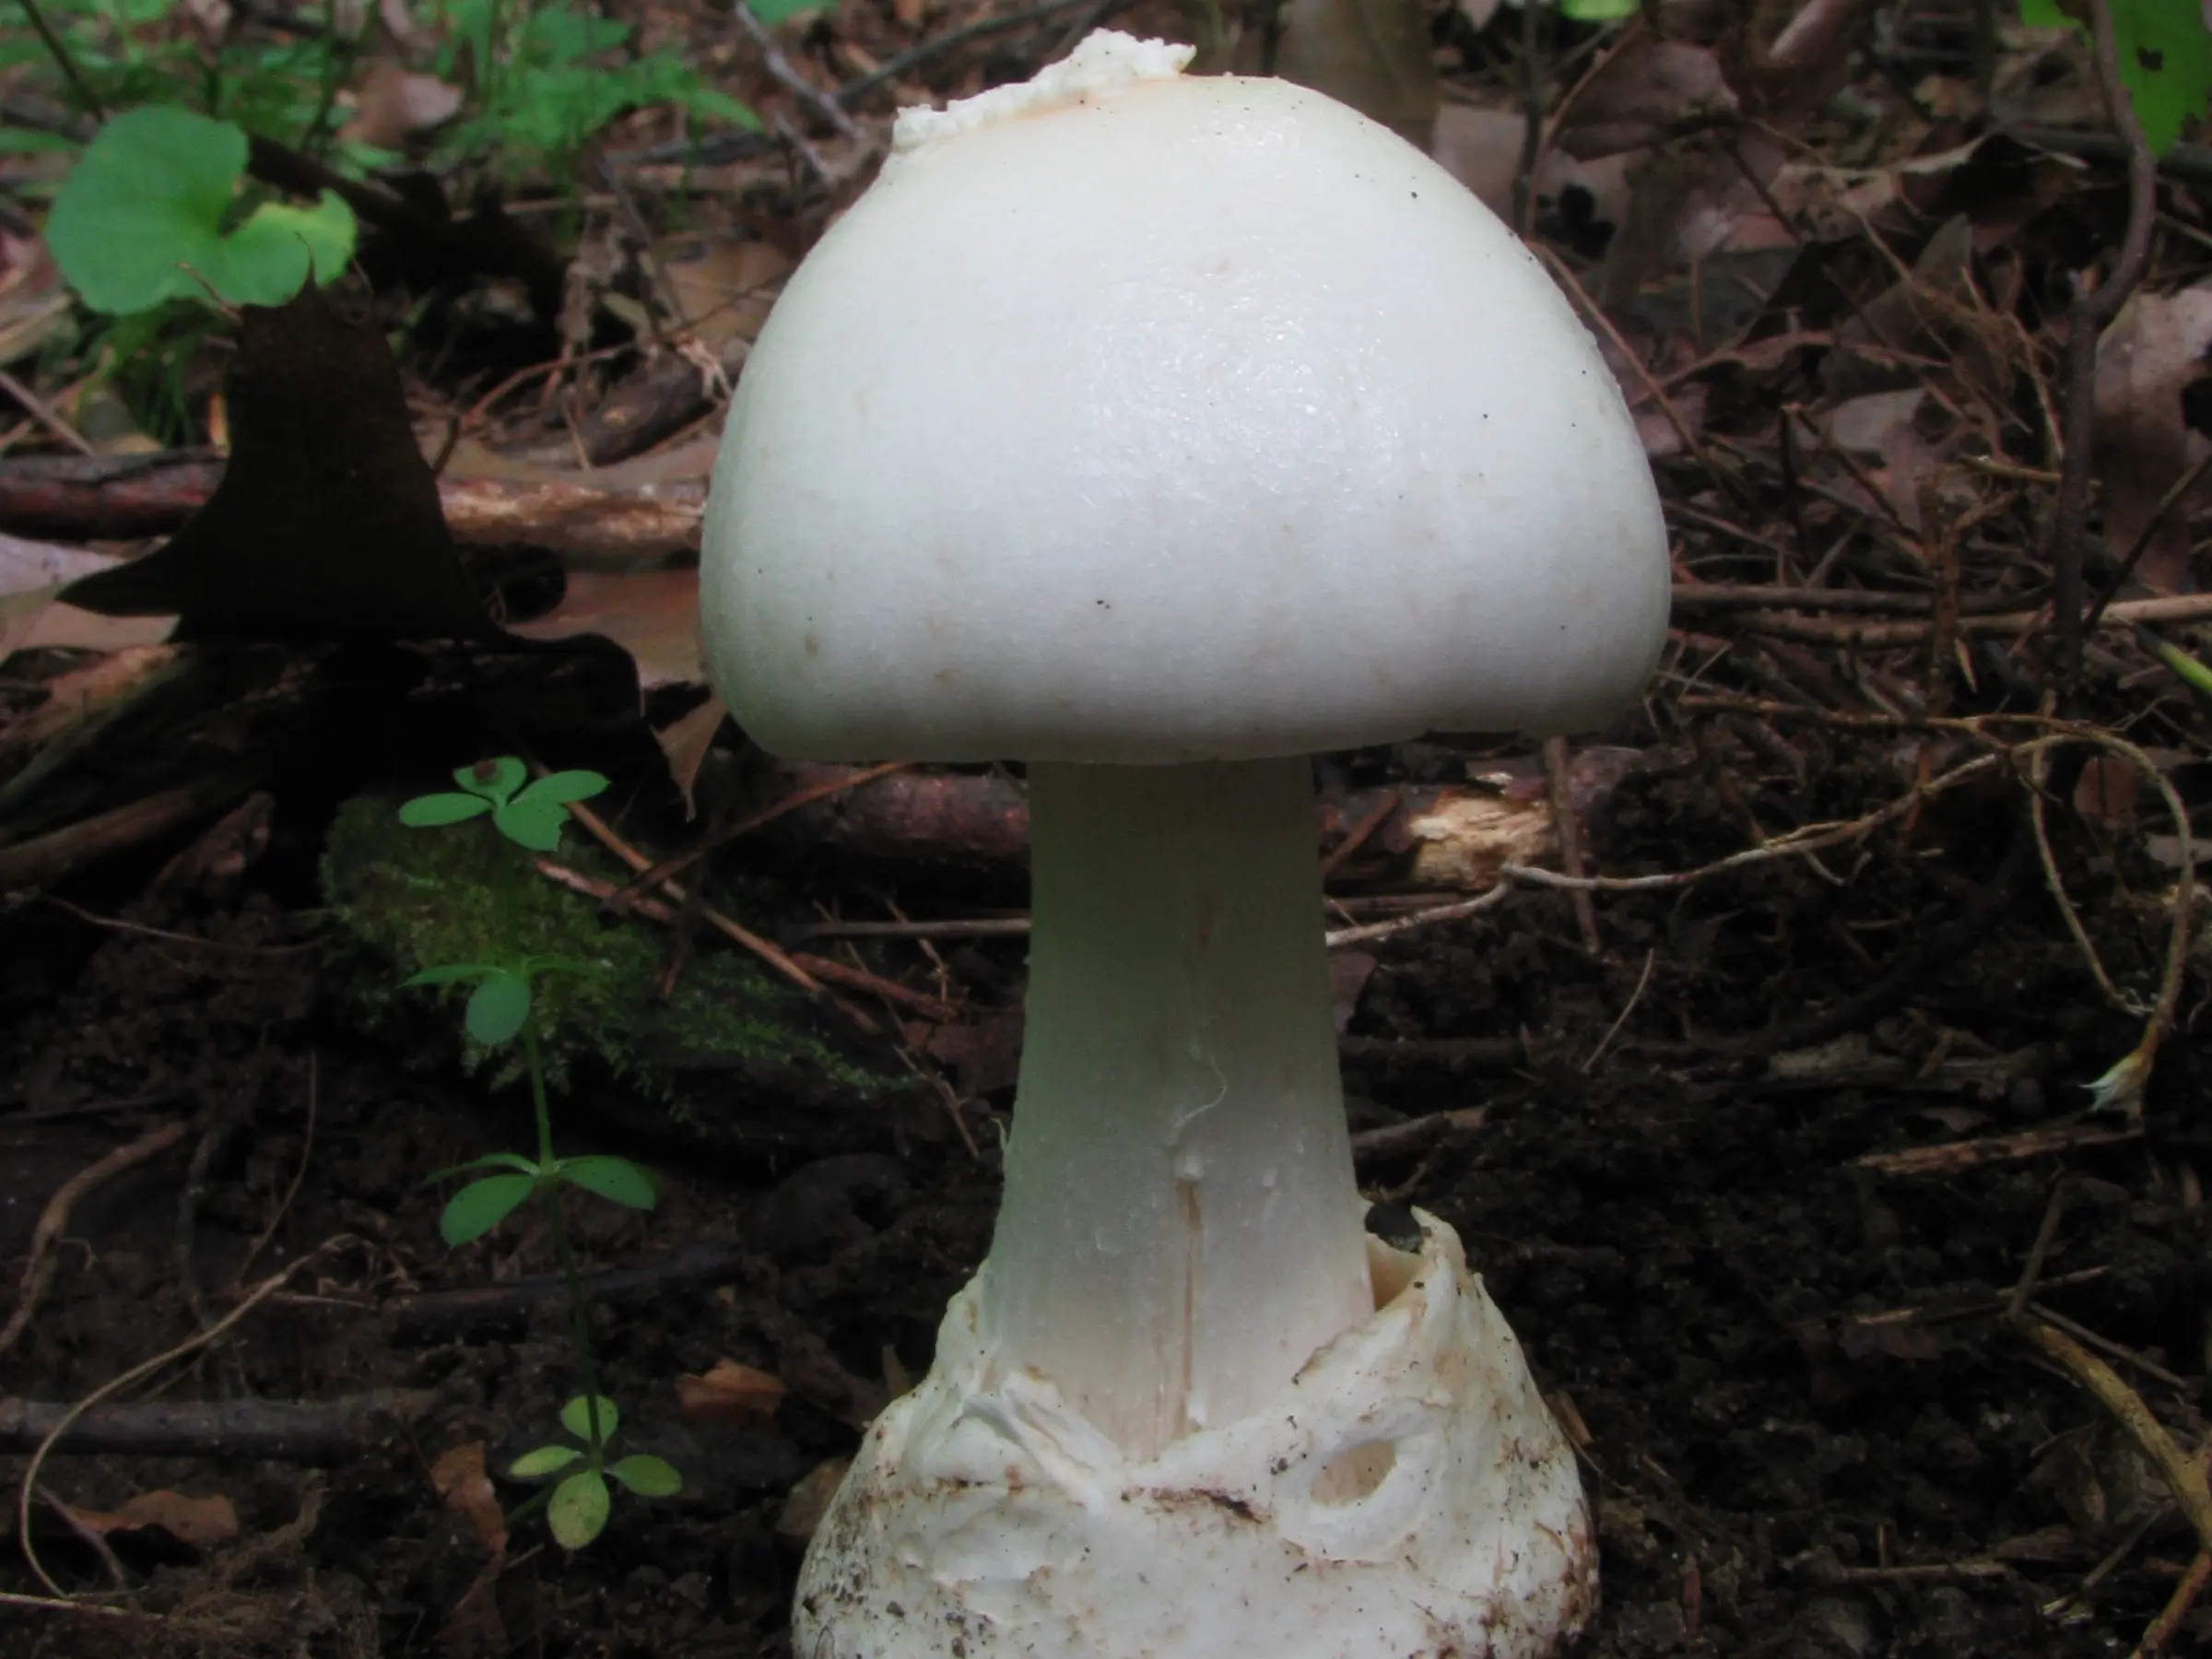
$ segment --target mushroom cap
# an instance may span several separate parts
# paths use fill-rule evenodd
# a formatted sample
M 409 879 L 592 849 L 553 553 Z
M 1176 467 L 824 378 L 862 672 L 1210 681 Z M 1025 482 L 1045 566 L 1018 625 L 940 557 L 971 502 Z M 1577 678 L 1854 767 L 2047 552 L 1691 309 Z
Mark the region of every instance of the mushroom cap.
M 807 757 L 1156 762 L 1265 757 L 1400 739 L 1430 729 L 1556 732 L 1595 725 L 1636 698 L 1663 647 L 1670 584 L 1665 524 L 1634 424 L 1594 344 L 1534 257 L 1467 190 L 1390 131 L 1322 95 L 1277 79 L 1165 76 L 1097 35 L 1080 50 L 1109 71 L 982 95 L 995 105 L 907 124 L 880 176 L 791 277 L 744 371 L 716 466 L 702 554 L 702 629 L 712 675 L 736 718 L 771 751 Z

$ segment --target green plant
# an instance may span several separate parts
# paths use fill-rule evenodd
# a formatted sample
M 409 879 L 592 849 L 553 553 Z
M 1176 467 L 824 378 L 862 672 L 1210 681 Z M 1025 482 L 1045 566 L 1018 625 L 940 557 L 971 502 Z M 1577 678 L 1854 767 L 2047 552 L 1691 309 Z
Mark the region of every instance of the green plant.
M 171 300 L 213 296 L 230 304 L 277 305 L 293 297 L 310 278 L 324 284 L 343 272 L 353 253 L 357 223 L 345 202 L 327 190 L 312 208 L 264 200 L 239 214 L 249 145 L 246 134 L 236 125 L 177 107 L 151 106 L 125 111 L 106 122 L 69 175 L 48 217 L 45 239 L 62 274 L 91 310 L 116 316 L 147 312 Z
M 569 1292 L 572 1345 L 583 1391 L 562 1406 L 562 1423 L 582 1445 L 543 1445 L 515 1460 L 509 1473 L 519 1479 L 566 1472 L 547 1495 L 548 1526 L 564 1548 L 580 1548 L 599 1535 L 611 1506 L 608 1478 L 642 1497 L 668 1496 L 681 1488 L 677 1472 L 660 1459 L 638 1454 L 609 1462 L 606 1447 L 619 1423 L 614 1406 L 600 1393 L 585 1292 L 567 1230 L 561 1195 L 569 1188 L 633 1209 L 652 1210 L 658 1197 L 649 1175 L 628 1160 L 607 1155 L 559 1158 L 554 1149 L 547 1081 L 535 1014 L 535 982 L 548 972 L 590 972 L 590 965 L 518 952 L 497 959 L 429 967 L 403 982 L 408 986 L 471 985 L 464 1018 L 469 1036 L 488 1048 L 520 1041 L 534 1108 L 537 1156 L 494 1152 L 441 1172 L 435 1179 L 474 1175 L 445 1203 L 440 1230 L 447 1244 L 457 1247 L 485 1235 L 534 1198 L 544 1208 Z M 402 804 L 398 817 L 410 829 L 445 828 L 487 817 L 500 838 L 527 853 L 554 853 L 568 818 L 567 806 L 602 793 L 608 780 L 594 772 L 571 770 L 528 782 L 526 767 L 516 758 L 502 756 L 454 772 L 459 790 L 419 796 Z M 507 937 L 513 938 L 521 863 L 511 856 L 500 865 Z
M 577 1395 L 564 1404 L 560 1416 L 562 1425 L 582 1445 L 551 1442 L 522 1454 L 510 1466 L 510 1474 L 521 1479 L 540 1477 L 567 1471 L 547 1495 L 547 1526 L 563 1546 L 573 1549 L 590 1542 L 603 1529 L 611 1506 L 610 1479 L 641 1498 L 670 1497 L 681 1489 L 681 1475 L 665 1460 L 650 1454 L 631 1454 L 604 1463 L 593 1457 L 594 1447 L 604 1447 L 618 1430 L 620 1419 L 614 1402 L 600 1395 Z
M 507 0 L 446 0 L 437 10 L 445 27 L 435 70 L 452 80 L 474 74 L 476 111 L 450 129 L 443 148 L 454 158 L 489 154 L 511 177 L 539 166 L 561 186 L 573 184 L 585 145 L 610 121 L 629 109 L 669 104 L 698 115 L 757 127 L 758 120 L 747 106 L 708 87 L 694 69 L 670 51 L 654 51 L 621 60 L 631 33 L 629 25 L 586 14 L 559 0 L 532 6 Z M 776 7 L 776 15 L 789 15 L 818 0 Z
M 2212 89 L 2212 41 L 2199 0 L 2110 0 L 2119 74 L 2153 154 L 2163 155 L 2179 138 L 2187 120 L 2204 117 Z M 2089 12 L 2084 0 L 2021 0 L 2021 20 L 2031 27 L 2088 28 Z

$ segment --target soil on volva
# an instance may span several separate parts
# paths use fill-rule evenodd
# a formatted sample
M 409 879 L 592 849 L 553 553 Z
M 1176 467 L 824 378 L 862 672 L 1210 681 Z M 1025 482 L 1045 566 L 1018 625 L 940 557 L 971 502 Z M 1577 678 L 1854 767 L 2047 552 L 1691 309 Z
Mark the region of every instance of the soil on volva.
M 744 1659 L 786 1653 L 785 1609 L 798 1559 L 792 1490 L 853 1446 L 868 1411 L 929 1363 L 937 1313 L 988 1244 L 1006 1055 L 984 1057 L 963 1124 L 899 1062 L 883 1005 L 873 1041 L 804 1003 L 779 1006 L 820 1053 L 761 1066 L 691 1052 L 657 1069 L 573 1060 L 558 1109 L 566 1147 L 622 1152 L 653 1170 L 665 1197 L 650 1217 L 579 1202 L 572 1216 L 587 1267 L 647 1270 L 594 1314 L 603 1387 L 623 1405 L 622 1442 L 682 1470 L 680 1497 L 618 1500 L 604 1536 L 571 1557 L 523 1516 L 497 1571 L 448 1453 L 477 1442 L 491 1471 L 549 1438 L 573 1382 L 559 1300 L 417 1303 L 441 1291 L 510 1289 L 554 1268 L 545 1228 L 524 1219 L 459 1251 L 440 1243 L 438 1170 L 530 1140 L 526 1100 L 458 1051 L 451 1007 L 365 994 L 395 974 L 335 920 L 320 862 L 339 799 L 437 783 L 372 747 L 276 788 L 265 850 L 241 873 L 149 885 L 178 840 L 1 918 L 0 1260 L 21 1262 L 41 1206 L 84 1166 L 163 1121 L 190 1120 L 176 1145 L 76 1204 L 43 1306 L 0 1366 L 8 1395 L 76 1402 L 190 1335 L 304 1252 L 314 1258 L 218 1340 L 123 1393 L 123 1399 L 298 1402 L 419 1391 L 320 1460 L 64 1453 L 45 1462 L 29 1513 L 41 1560 L 63 1590 L 102 1592 L 118 1571 L 154 1621 L 0 1608 L 7 1653 Z M 1835 869 L 1783 860 L 1698 886 L 1600 899 L 1595 959 L 1564 895 L 1524 891 L 1482 915 L 1377 943 L 1346 1030 L 1354 1130 L 1479 1105 L 1481 1123 L 1361 1159 L 1369 1195 L 1451 1221 L 1581 1447 L 1603 1547 L 1603 1601 L 1590 1655 L 2101 1655 L 2131 1647 L 2193 1553 L 2161 1483 L 2096 1404 L 2006 1332 L 1998 1315 L 2064 1183 L 2035 1300 L 2092 1332 L 2169 1423 L 2202 1433 L 2208 1216 L 2190 1170 L 2205 1143 L 2186 1016 L 2160 1054 L 2143 1136 L 1914 1174 L 1863 1164 L 1868 1155 L 2076 1121 L 2090 1081 L 2139 1035 L 2098 995 L 2043 885 L 2016 802 L 2003 787 L 1840 853 Z M 848 913 L 948 914 L 1020 903 L 1019 879 L 951 867 L 894 869 L 741 844 L 714 877 L 759 928 Z M 1593 829 L 1606 870 L 1683 869 L 1742 841 L 1700 757 L 1648 748 Z M 2061 863 L 2104 883 L 2077 896 L 2114 972 L 2136 980 L 2161 947 L 2159 876 L 2054 822 Z M 1020 990 L 1021 944 L 868 944 L 870 969 L 962 1004 L 1002 1047 Z M 68 1522 L 159 1491 L 229 1500 L 236 1535 L 195 1543 L 156 1525 L 111 1531 L 112 1567 Z M 676 1383 L 728 1359 L 776 1375 L 789 1390 L 771 1417 L 687 1421 Z M 633 754 L 604 761 L 640 838 L 689 834 Z M 1837 776 L 1796 817 L 1830 816 L 1877 784 Z M 44 1593 L 13 1550 L 0 1591 Z M 1359 759 L 1379 778 L 1408 764 L 1404 754 Z

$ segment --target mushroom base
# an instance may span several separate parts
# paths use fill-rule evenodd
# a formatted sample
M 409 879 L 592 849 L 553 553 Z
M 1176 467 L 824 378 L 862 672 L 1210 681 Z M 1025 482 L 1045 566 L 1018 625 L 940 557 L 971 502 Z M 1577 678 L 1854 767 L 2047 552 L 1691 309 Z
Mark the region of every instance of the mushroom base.
M 1581 1629 L 1595 1604 L 1595 1550 L 1573 1455 L 1536 1391 L 1515 1336 L 1470 1272 L 1453 1230 L 1426 1214 L 1418 1255 L 1371 1244 L 1378 1312 L 1319 1351 L 1265 1411 L 1178 1439 L 1155 1459 L 1131 1460 L 1032 1371 L 1002 1379 L 979 1335 L 979 1296 L 989 1265 L 950 1301 L 931 1373 L 873 1424 L 806 1558 L 793 1620 L 793 1652 L 801 1659 L 1538 1659 Z

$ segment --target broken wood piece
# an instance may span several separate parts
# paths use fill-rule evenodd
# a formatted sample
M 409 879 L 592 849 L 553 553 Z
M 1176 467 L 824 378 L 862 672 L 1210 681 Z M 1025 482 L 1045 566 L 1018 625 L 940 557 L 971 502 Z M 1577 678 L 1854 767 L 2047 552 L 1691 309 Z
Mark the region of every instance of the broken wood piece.
M 53 1448 L 53 1453 L 254 1459 L 315 1465 L 339 1462 L 376 1444 L 396 1425 L 411 1421 L 428 1413 L 437 1397 L 431 1391 L 387 1389 L 316 1403 L 245 1398 L 200 1402 L 146 1401 L 99 1406 L 71 1421 Z M 73 1408 L 65 1404 L 0 1398 L 0 1453 L 20 1454 L 36 1449 Z
M 240 770 L 147 796 L 65 827 L 0 849 L 0 891 L 47 885 L 112 854 L 153 841 L 228 805 L 258 782 L 258 774 Z
M 43 1207 L 33 1230 L 29 1253 L 20 1280 L 17 1302 L 5 1326 L 0 1328 L 0 1353 L 5 1353 L 22 1335 L 51 1284 L 56 1258 L 56 1247 L 77 1201 L 116 1175 L 160 1155 L 182 1141 L 191 1125 L 188 1120 L 179 1119 L 152 1128 L 87 1166 L 55 1190 Z
M 1488 1113 L 1484 1107 L 1446 1110 L 1353 1134 L 1350 1138 L 1355 1161 L 1377 1160 L 1423 1151 L 1453 1135 L 1470 1133 L 1482 1127 Z
M 609 488 L 579 473 L 575 481 L 444 477 L 438 481 L 438 500 L 454 542 L 474 547 L 520 546 L 545 548 L 577 562 L 659 563 L 698 549 L 706 490 L 703 479 Z M 135 540 L 176 533 L 211 500 L 226 471 L 226 458 L 212 450 L 176 450 L 147 455 L 21 457 L 0 462 L 0 530 L 72 542 Z
M 857 768 L 787 764 L 775 770 L 781 794 L 822 793 L 760 830 L 764 839 L 791 852 L 833 851 L 887 862 L 1019 865 L 1028 860 L 1027 801 L 1018 784 L 1002 774 L 903 771 L 863 780 Z M 1557 829 L 1540 769 L 1477 787 L 1399 786 L 1357 791 L 1316 807 L 1322 835 L 1330 841 L 1358 838 L 1356 846 L 1335 873 L 1359 882 L 1384 880 L 1457 893 L 1492 888 L 1503 865 L 1546 863 L 1558 853 Z M 1585 821 L 1602 811 L 1633 763 L 1631 751 L 1592 747 L 1574 755 L 1566 785 L 1577 817 Z
M 1887 1175 L 1917 1176 L 1948 1173 L 1995 1163 L 2015 1162 L 2071 1150 L 2120 1144 L 2142 1138 L 2141 1124 L 2102 1124 L 2078 1121 L 2047 1125 L 2006 1135 L 1865 1155 L 1854 1160 L 1854 1167 Z
M 391 1308 L 394 1341 L 411 1346 L 522 1327 L 538 1310 L 565 1308 L 570 1286 L 562 1276 L 554 1273 L 505 1284 L 457 1290 L 425 1292 L 400 1300 Z M 756 1267 L 756 1257 L 733 1241 L 700 1241 L 674 1254 L 629 1266 L 582 1274 L 582 1287 L 591 1302 L 612 1306 L 631 1305 L 672 1290 L 697 1288 L 747 1277 Z

